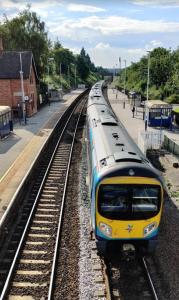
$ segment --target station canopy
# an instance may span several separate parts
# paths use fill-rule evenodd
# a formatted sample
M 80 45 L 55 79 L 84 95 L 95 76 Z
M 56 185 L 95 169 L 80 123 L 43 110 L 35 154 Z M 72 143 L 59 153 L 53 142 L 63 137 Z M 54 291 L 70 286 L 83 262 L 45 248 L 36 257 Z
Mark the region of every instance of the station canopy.
M 150 101 L 146 101 L 146 105 L 149 109 L 152 108 L 168 108 L 172 109 L 172 105 L 168 103 L 161 100 L 148 100 Z

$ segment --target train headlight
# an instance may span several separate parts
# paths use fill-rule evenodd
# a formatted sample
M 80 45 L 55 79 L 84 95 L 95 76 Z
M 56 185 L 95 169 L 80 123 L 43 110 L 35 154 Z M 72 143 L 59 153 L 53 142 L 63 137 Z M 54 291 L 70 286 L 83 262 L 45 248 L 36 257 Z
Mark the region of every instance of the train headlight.
M 106 235 L 110 237 L 112 236 L 112 228 L 108 225 L 104 223 L 100 222 L 99 225 L 100 230 Z
M 157 227 L 157 223 L 155 222 L 153 223 L 152 223 L 148 225 L 144 228 L 144 232 L 142 233 L 144 233 L 144 237 L 145 237 L 152 233 Z

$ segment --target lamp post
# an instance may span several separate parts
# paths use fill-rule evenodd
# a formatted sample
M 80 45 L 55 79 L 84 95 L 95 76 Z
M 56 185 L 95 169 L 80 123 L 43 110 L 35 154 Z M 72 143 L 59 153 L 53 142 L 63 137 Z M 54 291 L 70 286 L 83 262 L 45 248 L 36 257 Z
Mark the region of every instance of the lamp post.
M 118 65 L 118 64 L 115 65 L 115 70 L 116 72 L 115 73 L 117 77 L 118 71 L 117 73 Z
M 119 70 L 121 73 L 121 57 L 119 57 Z
M 68 70 L 67 74 L 69 87 L 71 90 L 70 77 L 70 66 L 68 64 Z
M 22 53 L 24 52 L 21 52 L 19 53 L 20 57 L 20 69 L 19 73 L 20 71 L 21 86 L 21 91 L 22 103 L 22 107 L 23 119 L 25 125 L 26 123 L 26 107 L 25 103 L 24 90 L 24 83 L 23 78 L 22 63 Z
M 124 94 L 126 91 L 126 60 L 124 60 L 125 65 L 125 69 L 124 80 Z
M 113 66 L 113 82 L 115 78 L 115 66 Z
M 60 87 L 62 90 L 62 80 L 61 75 L 62 77 L 61 66 L 61 62 L 60 64 Z
M 125 69 L 124 73 L 125 71 L 124 76 L 124 97 L 126 93 L 126 60 L 124 60 L 125 65 Z M 124 109 L 125 107 L 125 100 L 124 98 L 123 107 Z
M 74 72 L 75 78 L 75 90 L 76 88 L 77 80 L 76 82 L 77 76 L 77 70 L 76 65 L 75 63 L 75 68 Z
M 148 122 L 148 116 L 147 111 L 149 96 L 149 91 L 150 75 L 150 51 L 146 51 L 148 52 L 148 60 L 147 75 L 147 95 L 145 105 L 145 130 L 147 130 Z
M 53 57 L 49 57 L 48 59 L 48 63 L 47 67 L 48 71 L 48 81 L 47 85 L 48 95 L 48 103 L 49 101 L 49 63 L 50 61 L 54 61 L 54 58 Z
M 77 82 L 77 67 L 75 63 L 71 63 L 70 66 L 71 64 L 74 69 L 72 69 L 74 73 L 74 82 L 73 87 L 76 88 Z

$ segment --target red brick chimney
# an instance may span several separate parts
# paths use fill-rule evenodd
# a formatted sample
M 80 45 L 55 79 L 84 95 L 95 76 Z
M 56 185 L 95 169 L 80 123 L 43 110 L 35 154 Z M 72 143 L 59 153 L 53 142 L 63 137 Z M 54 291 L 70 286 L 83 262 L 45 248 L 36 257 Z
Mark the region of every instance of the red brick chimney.
M 1 34 L 0 37 L 0 57 L 3 53 L 3 42 Z

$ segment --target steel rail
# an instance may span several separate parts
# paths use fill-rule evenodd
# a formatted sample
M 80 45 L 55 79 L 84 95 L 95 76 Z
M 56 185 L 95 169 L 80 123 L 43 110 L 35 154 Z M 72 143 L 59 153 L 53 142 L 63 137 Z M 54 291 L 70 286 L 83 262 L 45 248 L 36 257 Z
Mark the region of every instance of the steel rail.
M 149 272 L 145 258 L 146 257 L 142 257 L 142 263 L 145 270 L 148 281 L 151 289 L 154 300 L 159 300 L 159 299 L 156 292 L 154 285 L 152 281 L 152 279 L 150 275 L 150 272 Z
M 7 277 L 1 294 L 0 296 L 0 300 L 3 300 L 4 298 L 7 294 L 10 283 L 13 273 L 15 269 L 16 263 L 18 258 L 24 241 L 28 230 L 30 225 L 31 220 L 37 204 L 40 196 L 42 192 L 44 184 L 48 174 L 53 161 L 55 155 L 64 133 L 67 126 L 76 109 L 76 108 L 79 104 L 80 103 L 76 103 L 76 104 L 69 116 L 65 125 L 63 129 L 57 144 L 55 148 L 48 166 L 38 192 L 35 200 L 33 205 L 28 219 L 21 238 L 17 249 L 13 260 Z
M 112 296 L 109 280 L 109 276 L 107 267 L 105 263 L 103 263 L 103 268 L 104 278 L 106 289 L 106 300 L 112 300 Z
M 48 300 L 51 300 L 53 296 L 53 293 L 54 279 L 56 267 L 57 259 L 59 248 L 60 239 L 61 235 L 62 223 L 64 213 L 64 209 L 66 196 L 67 187 L 69 176 L 69 174 L 71 162 L 74 146 L 75 139 L 77 131 L 80 118 L 86 102 L 85 102 L 82 108 L 78 117 L 73 135 L 73 138 L 71 146 L 69 158 L 66 175 L 65 180 L 64 189 L 62 198 L 62 202 L 61 207 L 60 214 L 58 222 L 58 226 L 56 239 L 54 255 L 53 260 L 51 275 L 50 282 L 48 297 Z

